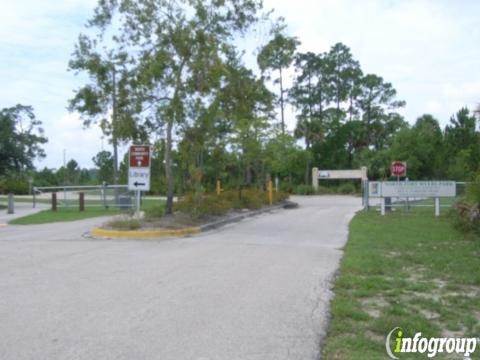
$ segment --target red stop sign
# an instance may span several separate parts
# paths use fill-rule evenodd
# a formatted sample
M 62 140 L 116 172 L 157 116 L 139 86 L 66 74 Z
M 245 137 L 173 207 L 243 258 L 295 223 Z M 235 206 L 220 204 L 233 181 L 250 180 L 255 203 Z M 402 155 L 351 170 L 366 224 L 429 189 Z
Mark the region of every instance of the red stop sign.
M 391 172 L 391 176 L 404 177 L 406 176 L 407 165 L 406 162 L 399 161 L 395 161 L 391 163 L 391 169 L 390 167 Z

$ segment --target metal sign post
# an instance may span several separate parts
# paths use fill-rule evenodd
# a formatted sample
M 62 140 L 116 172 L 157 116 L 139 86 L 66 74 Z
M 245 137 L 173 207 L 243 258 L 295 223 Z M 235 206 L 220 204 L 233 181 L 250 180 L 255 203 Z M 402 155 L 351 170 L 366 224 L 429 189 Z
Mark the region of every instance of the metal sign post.
M 129 161 L 128 184 L 128 189 L 134 191 L 135 191 L 136 203 L 136 209 L 138 215 L 140 211 L 140 203 L 141 191 L 150 191 L 150 145 L 131 145 L 129 152 Z

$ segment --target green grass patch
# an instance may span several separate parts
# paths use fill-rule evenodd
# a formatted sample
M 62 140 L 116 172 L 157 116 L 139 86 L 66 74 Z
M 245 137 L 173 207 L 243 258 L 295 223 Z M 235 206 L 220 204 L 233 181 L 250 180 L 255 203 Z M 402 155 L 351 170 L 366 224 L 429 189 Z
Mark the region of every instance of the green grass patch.
M 79 211 L 78 207 L 59 207 L 55 213 L 50 209 L 41 211 L 37 213 L 18 218 L 11 221 L 8 223 L 15 225 L 24 225 L 39 224 L 72 221 L 103 216 L 111 216 L 120 214 L 123 212 L 115 208 L 110 207 L 106 209 L 99 206 L 89 207 L 90 203 L 86 203 L 85 211 L 81 212 Z M 155 209 L 159 213 L 161 208 L 166 204 L 163 200 L 145 198 L 142 202 L 141 209 L 148 212 L 151 209 Z
M 81 212 L 76 208 L 60 208 L 56 211 L 48 210 L 44 210 L 34 214 L 15 219 L 9 222 L 9 224 L 18 225 L 23 225 L 40 224 L 58 222 L 63 222 L 79 220 L 96 217 L 114 215 L 119 214 L 120 211 L 113 209 L 95 208 L 85 209 L 85 211 Z
M 383 359 L 387 357 L 385 350 L 385 336 L 395 327 L 401 327 L 408 337 L 422 331 L 422 336 L 448 336 L 453 333 L 457 336 L 477 336 L 480 332 L 480 238 L 459 232 L 454 228 L 447 212 L 435 219 L 432 208 L 415 208 L 410 211 L 397 211 L 382 217 L 375 211 L 362 211 L 355 216 L 350 225 L 350 234 L 335 287 L 335 297 L 331 305 L 331 321 L 327 337 L 322 351 L 324 359 Z M 425 359 L 426 354 L 403 354 L 405 359 Z

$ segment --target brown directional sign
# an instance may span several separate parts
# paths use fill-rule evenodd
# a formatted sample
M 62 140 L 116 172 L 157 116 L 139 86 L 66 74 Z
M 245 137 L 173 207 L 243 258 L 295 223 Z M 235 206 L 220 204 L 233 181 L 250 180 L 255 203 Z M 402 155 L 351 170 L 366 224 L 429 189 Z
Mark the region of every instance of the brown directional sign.
M 150 168 L 150 147 L 147 145 L 131 145 L 129 155 L 129 160 L 130 168 Z

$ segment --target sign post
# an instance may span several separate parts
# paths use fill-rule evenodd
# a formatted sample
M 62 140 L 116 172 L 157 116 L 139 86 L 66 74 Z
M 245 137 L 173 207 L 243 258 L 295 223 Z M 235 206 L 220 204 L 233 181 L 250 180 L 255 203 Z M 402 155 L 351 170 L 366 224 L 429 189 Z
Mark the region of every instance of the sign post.
M 140 210 L 140 199 L 141 191 L 150 191 L 150 145 L 131 145 L 129 151 L 129 161 L 128 184 L 128 189 L 136 192 L 136 210 L 138 214 Z

